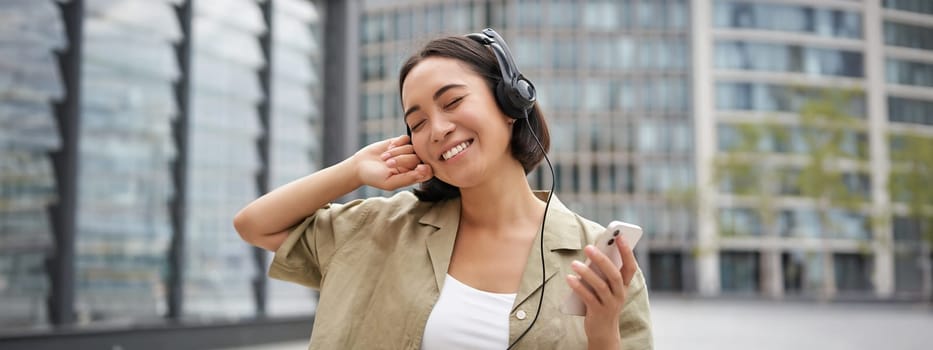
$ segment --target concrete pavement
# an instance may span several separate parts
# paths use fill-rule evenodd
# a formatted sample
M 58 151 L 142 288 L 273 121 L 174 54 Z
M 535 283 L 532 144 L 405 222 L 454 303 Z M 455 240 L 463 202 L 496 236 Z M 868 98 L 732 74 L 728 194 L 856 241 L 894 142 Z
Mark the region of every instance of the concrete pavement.
M 668 296 L 653 296 L 651 303 L 656 349 L 714 349 L 719 350 L 742 349 L 809 349 L 832 350 L 888 349 L 909 350 L 930 349 L 933 345 L 933 306 L 926 304 L 870 303 L 826 303 L 789 301 L 779 302 L 755 300 L 707 299 L 679 298 Z M 228 350 L 304 350 L 307 346 L 307 340 L 232 349 Z

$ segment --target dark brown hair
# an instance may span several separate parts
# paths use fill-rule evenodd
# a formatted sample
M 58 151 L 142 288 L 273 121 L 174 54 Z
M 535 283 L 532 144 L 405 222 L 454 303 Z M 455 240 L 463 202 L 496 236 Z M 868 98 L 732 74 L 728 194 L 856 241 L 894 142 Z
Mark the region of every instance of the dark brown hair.
M 410 57 L 401 67 L 399 77 L 399 91 L 402 92 L 402 86 L 407 76 L 414 67 L 427 58 L 434 57 L 444 57 L 458 60 L 465 64 L 484 79 L 491 92 L 495 93 L 495 87 L 502 79 L 498 62 L 489 48 L 469 38 L 457 36 L 451 36 L 433 40 L 426 44 L 421 50 Z M 535 168 L 543 158 L 550 145 L 550 139 L 547 124 L 537 102 L 528 113 L 528 118 L 532 131 L 528 127 L 528 123 L 522 120 L 517 120 L 513 127 L 510 144 L 511 155 L 521 163 L 526 174 Z M 435 177 L 422 183 L 413 192 L 422 201 L 434 202 L 461 196 L 458 188 L 444 182 Z M 537 135 L 542 147 L 540 149 L 534 137 L 533 132 Z

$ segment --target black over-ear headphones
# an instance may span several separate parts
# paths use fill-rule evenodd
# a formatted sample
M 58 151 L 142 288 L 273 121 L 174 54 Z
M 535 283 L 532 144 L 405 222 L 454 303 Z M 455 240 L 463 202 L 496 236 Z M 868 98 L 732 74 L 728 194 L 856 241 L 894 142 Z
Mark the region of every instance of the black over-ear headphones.
M 499 64 L 502 80 L 496 85 L 495 94 L 498 104 L 505 114 L 516 119 L 526 118 L 528 113 L 534 105 L 536 98 L 536 91 L 534 85 L 520 73 L 513 59 L 508 46 L 503 38 L 495 30 L 487 28 L 480 33 L 474 33 L 467 35 L 467 37 L 491 48 Z

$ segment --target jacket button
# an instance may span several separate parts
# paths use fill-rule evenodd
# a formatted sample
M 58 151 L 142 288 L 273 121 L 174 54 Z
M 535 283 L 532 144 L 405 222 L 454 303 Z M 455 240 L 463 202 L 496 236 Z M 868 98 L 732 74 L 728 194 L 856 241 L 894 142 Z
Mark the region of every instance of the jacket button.
M 522 310 L 518 310 L 515 315 L 517 319 L 522 320 L 524 320 L 526 317 L 527 316 L 525 311 Z

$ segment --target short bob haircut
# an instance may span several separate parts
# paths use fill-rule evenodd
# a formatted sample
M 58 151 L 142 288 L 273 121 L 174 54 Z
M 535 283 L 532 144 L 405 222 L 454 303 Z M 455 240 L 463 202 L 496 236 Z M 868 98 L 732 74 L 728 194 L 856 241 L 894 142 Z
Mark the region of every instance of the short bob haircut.
M 495 87 L 502 78 L 498 62 L 491 50 L 483 45 L 469 38 L 457 36 L 451 36 L 433 40 L 426 44 L 421 50 L 410 57 L 401 67 L 399 77 L 399 85 L 400 99 L 403 84 L 407 76 L 414 67 L 426 59 L 432 57 L 440 57 L 451 58 L 458 60 L 465 64 L 484 79 L 491 91 L 495 94 Z M 514 124 L 510 145 L 510 150 L 513 157 L 521 163 L 526 174 L 536 168 L 549 148 L 550 142 L 548 127 L 537 101 L 528 113 L 531 131 L 525 121 L 519 120 Z M 459 188 L 444 182 L 434 177 L 420 184 L 418 188 L 412 191 L 420 201 L 435 202 L 460 197 Z M 532 132 L 536 134 L 541 143 L 540 149 Z

